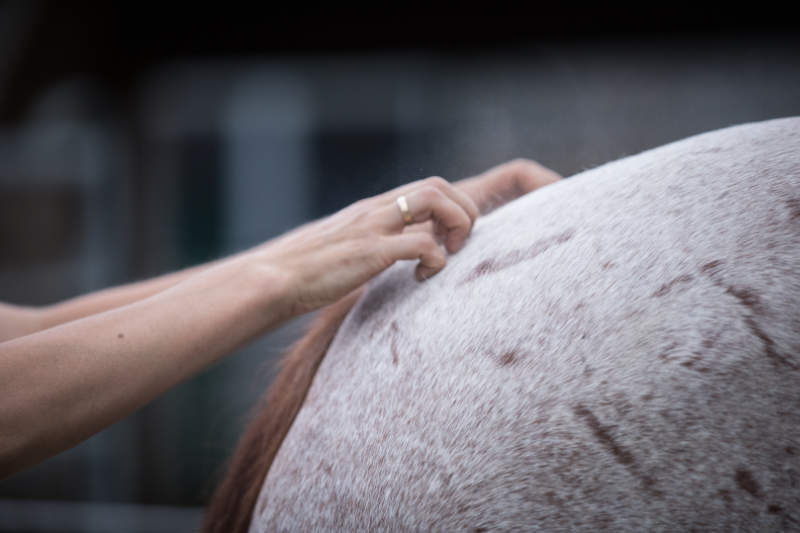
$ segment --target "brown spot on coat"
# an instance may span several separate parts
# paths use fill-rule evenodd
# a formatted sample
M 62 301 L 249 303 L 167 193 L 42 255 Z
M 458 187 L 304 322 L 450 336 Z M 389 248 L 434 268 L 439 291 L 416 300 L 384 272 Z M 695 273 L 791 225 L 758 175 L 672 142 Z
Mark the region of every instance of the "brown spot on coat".
M 712 274 L 712 275 L 717 273 L 720 266 L 721 266 L 722 262 L 721 260 L 714 260 L 702 265 L 701 269 L 700 269 L 702 273 Z
M 667 362 L 671 360 L 670 355 L 673 350 L 678 347 L 678 343 L 672 342 L 666 347 L 662 353 L 660 353 L 658 357 L 664 361 Z
M 513 364 L 517 360 L 518 354 L 517 350 L 513 350 L 503 353 L 499 359 L 499 366 L 507 366 Z
M 736 470 L 735 479 L 740 488 L 741 488 L 755 497 L 760 497 L 759 493 L 760 487 L 750 471 L 743 469 Z
M 626 465 L 630 465 L 634 463 L 633 455 L 627 450 L 619 445 L 611 435 L 606 427 L 601 424 L 592 411 L 582 405 L 578 405 L 574 409 L 575 414 L 584 419 L 584 420 L 600 443 L 610 450 L 620 464 Z
M 607 530 L 613 525 L 613 520 L 611 516 L 606 513 L 601 512 L 597 515 L 593 517 L 592 525 L 595 530 Z
M 745 319 L 745 323 L 754 335 L 761 339 L 764 345 L 764 351 L 766 356 L 772 360 L 775 366 L 785 366 L 794 370 L 799 368 L 797 364 L 777 352 L 775 348 L 775 343 L 767 333 L 763 331 L 753 318 L 754 317 L 748 316 Z
M 658 497 L 663 497 L 663 492 L 653 487 L 657 484 L 652 477 L 645 475 L 640 471 L 632 453 L 616 442 L 610 430 L 610 427 L 603 426 L 591 410 L 580 404 L 573 408 L 574 413 L 585 421 L 587 425 L 599 442 L 613 454 L 617 462 L 625 466 L 634 476 L 640 480 L 642 488 L 651 494 Z
M 772 339 L 761 327 L 756 321 L 753 315 L 757 316 L 767 314 L 758 295 L 754 290 L 744 287 L 737 287 L 730 285 L 725 285 L 718 279 L 713 276 L 714 272 L 710 272 L 712 281 L 718 286 L 724 288 L 726 293 L 732 296 L 742 305 L 751 311 L 752 315 L 744 317 L 744 321 L 751 332 L 763 342 L 765 355 L 772 361 L 775 366 L 781 366 L 790 368 L 794 370 L 800 369 L 800 366 L 789 358 L 778 353 L 776 349 L 775 343 Z
M 513 266 L 521 262 L 528 261 L 533 259 L 550 248 L 554 246 L 562 244 L 572 239 L 575 233 L 575 229 L 568 229 L 561 233 L 537 240 L 530 246 L 526 248 L 511 251 L 497 258 L 493 258 L 482 261 L 474 267 L 470 274 L 463 279 L 460 284 L 468 283 L 488 274 L 494 273 Z
M 794 220 L 800 218 L 800 198 L 794 198 L 786 201 L 786 205 L 789 210 L 790 214 L 790 219 Z
M 663 285 L 653 293 L 652 297 L 662 297 L 669 293 L 676 284 L 683 283 L 687 283 L 693 281 L 693 276 L 689 274 L 684 274 L 677 277 L 667 283 Z
M 397 341 L 399 336 L 399 328 L 396 321 L 392 321 L 390 328 L 390 345 L 392 356 L 392 365 L 397 366 L 399 362 L 399 354 L 397 345 Z
M 754 314 L 763 314 L 763 310 L 759 296 L 754 291 L 747 288 L 738 288 L 731 286 L 726 287 L 726 292 L 739 300 L 741 304 L 752 310 Z

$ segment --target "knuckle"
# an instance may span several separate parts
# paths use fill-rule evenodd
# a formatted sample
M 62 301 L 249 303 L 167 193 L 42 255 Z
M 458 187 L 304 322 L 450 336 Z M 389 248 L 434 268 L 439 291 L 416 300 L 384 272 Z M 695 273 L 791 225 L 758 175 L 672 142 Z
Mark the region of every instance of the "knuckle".
M 511 164 L 517 167 L 522 168 L 527 168 L 535 164 L 532 160 L 523 157 L 514 158 L 511 162 Z
M 391 265 L 395 260 L 397 255 L 390 241 L 384 236 L 380 236 L 377 238 L 371 240 L 371 246 L 372 252 L 382 267 L 385 268 Z
M 348 227 L 355 231 L 369 233 L 373 231 L 375 223 L 374 222 L 374 214 L 371 210 L 361 209 L 352 213 L 347 222 Z
M 439 176 L 426 177 L 425 184 L 431 187 L 434 187 L 438 189 L 442 189 L 446 188 L 450 186 L 449 182 L 443 178 Z
M 371 198 L 358 200 L 345 209 L 352 214 L 357 218 L 361 219 L 367 213 L 371 211 L 373 207 L 373 203 Z
M 429 203 L 433 203 L 437 202 L 442 199 L 443 193 L 439 189 L 433 186 L 426 185 L 423 189 L 420 190 L 420 194 L 423 202 Z
M 523 158 L 518 158 L 510 161 L 510 170 L 512 174 L 518 177 L 523 177 L 531 174 L 535 171 L 536 165 L 533 161 Z
M 428 254 L 432 254 L 438 251 L 439 247 L 434 238 L 431 234 L 421 233 L 419 243 L 419 247 L 424 253 Z

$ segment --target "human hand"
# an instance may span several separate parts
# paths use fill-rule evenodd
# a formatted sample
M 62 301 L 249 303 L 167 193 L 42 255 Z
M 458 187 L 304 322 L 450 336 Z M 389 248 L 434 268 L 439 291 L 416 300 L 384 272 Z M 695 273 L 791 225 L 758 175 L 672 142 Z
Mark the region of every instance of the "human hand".
M 477 176 L 459 181 L 456 186 L 469 195 L 478 206 L 483 215 L 529 192 L 559 180 L 561 176 L 555 172 L 531 160 L 519 158 L 491 168 Z
M 561 176 L 553 171 L 531 160 L 520 158 L 498 165 L 476 176 L 453 183 L 456 188 L 466 193 L 476 203 L 481 215 L 485 215 L 508 202 L 539 188 L 559 180 Z M 441 243 L 441 229 L 436 227 L 434 221 L 428 221 L 423 223 L 408 227 L 404 231 L 424 231 L 434 234 Z
M 446 265 L 446 255 L 439 242 L 452 254 L 462 248 L 478 216 L 528 192 L 558 180 L 557 174 L 531 161 L 519 159 L 493 168 L 475 177 L 452 184 L 438 177 L 413 182 L 377 196 L 360 201 L 324 219 L 302 227 L 255 250 L 256 260 L 284 280 L 287 288 L 286 302 L 289 316 L 301 314 L 334 302 L 361 285 L 399 260 L 419 260 L 414 275 L 421 281 L 438 273 Z M 401 196 L 406 198 L 411 222 L 406 222 L 397 200 Z

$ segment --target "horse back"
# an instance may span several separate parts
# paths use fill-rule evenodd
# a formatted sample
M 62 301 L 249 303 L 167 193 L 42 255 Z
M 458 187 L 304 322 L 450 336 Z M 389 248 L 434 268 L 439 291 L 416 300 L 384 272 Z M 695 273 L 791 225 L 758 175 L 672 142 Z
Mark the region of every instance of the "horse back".
M 395 266 L 375 280 L 341 325 L 265 478 L 252 519 L 251 530 L 504 530 L 591 531 L 800 529 L 800 119 L 784 119 L 730 128 L 697 136 L 593 169 L 518 199 L 479 221 L 466 247 L 435 277 L 418 285 L 408 264 Z

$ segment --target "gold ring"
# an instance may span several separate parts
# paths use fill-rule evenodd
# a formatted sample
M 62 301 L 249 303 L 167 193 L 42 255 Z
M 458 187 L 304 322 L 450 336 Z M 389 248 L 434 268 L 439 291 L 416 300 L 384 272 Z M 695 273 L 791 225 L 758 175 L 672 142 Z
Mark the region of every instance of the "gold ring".
M 396 202 L 399 208 L 405 224 L 409 224 L 413 221 L 408 205 L 406 198 L 403 194 L 396 199 Z

